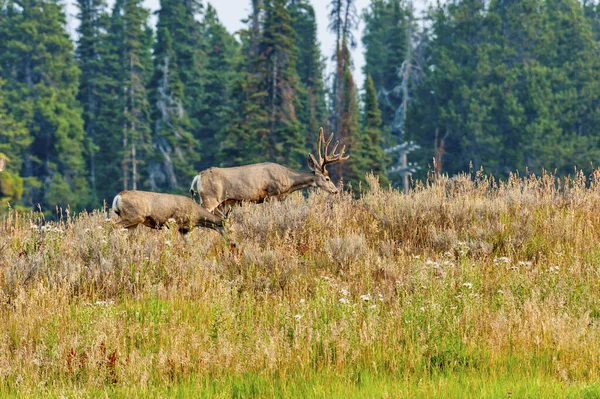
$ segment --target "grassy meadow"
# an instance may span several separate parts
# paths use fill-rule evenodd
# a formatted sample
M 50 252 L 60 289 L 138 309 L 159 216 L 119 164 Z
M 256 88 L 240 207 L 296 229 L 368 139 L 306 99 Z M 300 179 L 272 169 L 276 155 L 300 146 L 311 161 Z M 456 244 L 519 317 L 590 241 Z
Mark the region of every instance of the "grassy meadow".
M 358 199 L 349 194 L 333 196 L 319 192 L 291 195 L 286 201 L 236 207 L 229 221 L 229 236 L 238 246 L 232 249 L 214 230 L 195 230 L 188 245 L 175 230 L 151 230 L 141 226 L 131 235 L 112 226 L 105 211 L 63 216 L 60 222 L 44 222 L 42 215 L 9 212 L 0 224 L 0 397 L 71 398 L 104 397 L 317 398 L 481 397 L 488 398 L 600 398 L 600 174 L 560 180 L 550 175 L 511 178 L 501 183 L 482 175 L 435 179 L 406 195 L 379 187 L 376 182 Z

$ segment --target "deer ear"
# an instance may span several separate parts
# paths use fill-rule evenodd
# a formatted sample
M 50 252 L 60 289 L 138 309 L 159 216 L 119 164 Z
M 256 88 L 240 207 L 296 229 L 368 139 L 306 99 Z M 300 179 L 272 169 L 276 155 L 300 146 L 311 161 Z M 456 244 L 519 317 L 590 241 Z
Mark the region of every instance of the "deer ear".
M 315 158 L 312 154 L 309 154 L 308 157 L 308 166 L 310 170 L 314 171 L 318 170 L 318 164 Z

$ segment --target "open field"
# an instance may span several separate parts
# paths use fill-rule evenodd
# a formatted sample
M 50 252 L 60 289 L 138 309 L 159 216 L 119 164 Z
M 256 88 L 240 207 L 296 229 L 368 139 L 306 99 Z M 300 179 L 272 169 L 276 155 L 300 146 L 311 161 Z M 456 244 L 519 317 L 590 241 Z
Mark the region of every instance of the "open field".
M 312 192 L 307 199 L 295 194 L 285 201 L 236 208 L 230 222 L 233 250 L 213 231 L 194 231 L 187 246 L 176 231 L 140 228 L 131 236 L 113 227 L 102 212 L 79 215 L 44 225 L 39 217 L 10 213 L 0 225 L 0 397 L 419 397 L 556 397 L 591 398 L 600 396 L 600 172 L 591 176 L 559 181 L 551 176 L 518 178 L 499 184 L 485 177 L 440 179 L 406 196 L 376 187 L 357 200 L 348 194 L 334 196 Z

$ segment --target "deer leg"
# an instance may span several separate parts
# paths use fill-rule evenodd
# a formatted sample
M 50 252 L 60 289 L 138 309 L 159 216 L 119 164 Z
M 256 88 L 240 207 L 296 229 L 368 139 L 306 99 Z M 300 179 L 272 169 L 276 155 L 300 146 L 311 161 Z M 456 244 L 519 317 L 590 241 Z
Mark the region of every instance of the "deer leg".
M 216 207 L 218 208 L 214 208 L 213 214 L 215 214 L 215 215 L 220 217 L 223 218 L 225 217 L 225 215 L 220 208 L 221 207 Z

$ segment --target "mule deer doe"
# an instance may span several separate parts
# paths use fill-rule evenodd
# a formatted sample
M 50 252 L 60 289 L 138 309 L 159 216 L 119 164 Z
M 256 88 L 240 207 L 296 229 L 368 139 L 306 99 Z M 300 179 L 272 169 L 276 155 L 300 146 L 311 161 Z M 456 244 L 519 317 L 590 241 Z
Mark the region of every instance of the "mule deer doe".
M 119 193 L 113 200 L 112 209 L 119 218 L 117 225 L 130 230 L 141 224 L 151 228 L 159 228 L 173 221 L 177 226 L 179 231 L 187 242 L 187 233 L 195 227 L 204 227 L 218 231 L 222 236 L 224 231 L 223 218 L 212 214 L 198 204 L 191 198 L 179 195 L 168 194 L 131 190 L 127 190 Z
M 335 143 L 332 152 L 328 154 L 329 146 L 333 138 L 333 132 L 326 142 L 324 138 L 323 127 L 319 132 L 318 150 L 319 162 L 312 154 L 308 154 L 308 166 L 311 172 L 304 172 L 293 170 L 276 163 L 262 163 L 226 168 L 212 167 L 199 173 L 193 180 L 190 190 L 192 197 L 198 192 L 200 199 L 200 204 L 209 211 L 222 214 L 217 208 L 222 205 L 232 205 L 244 201 L 260 203 L 271 197 L 282 199 L 292 192 L 309 187 L 317 187 L 334 194 L 339 191 L 330 178 L 326 169 L 326 165 L 347 160 L 349 156 L 344 157 L 345 145 L 339 153 L 335 153 L 339 145 L 339 140 Z M 322 156 L 321 149 L 322 144 L 324 148 L 324 153 Z

